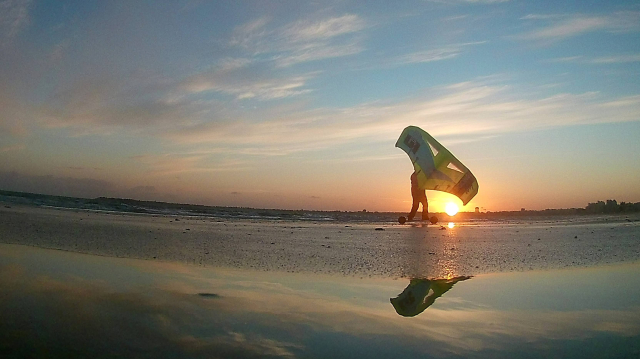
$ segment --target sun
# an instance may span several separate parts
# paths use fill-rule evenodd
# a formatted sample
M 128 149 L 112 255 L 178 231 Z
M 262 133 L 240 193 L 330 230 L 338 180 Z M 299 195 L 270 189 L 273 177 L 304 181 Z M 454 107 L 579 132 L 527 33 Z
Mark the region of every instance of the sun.
M 448 202 L 445 207 L 445 211 L 449 216 L 453 216 L 457 214 L 459 210 L 458 206 L 454 203 L 452 202 Z

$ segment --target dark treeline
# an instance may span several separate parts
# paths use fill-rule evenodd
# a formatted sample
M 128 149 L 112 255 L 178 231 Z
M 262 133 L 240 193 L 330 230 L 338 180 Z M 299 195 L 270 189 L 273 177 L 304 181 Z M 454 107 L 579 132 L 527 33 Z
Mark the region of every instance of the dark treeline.
M 626 202 L 622 202 L 618 203 L 615 199 L 613 200 L 600 201 L 593 203 L 589 203 L 585 208 L 586 213 L 617 213 L 624 212 L 622 213 L 633 212 L 640 212 L 640 202 L 632 203 Z
M 497 216 L 520 217 L 534 216 L 575 215 L 604 214 L 618 214 L 640 212 L 640 202 L 633 203 L 627 202 L 622 202 L 618 203 L 617 200 L 607 200 L 588 204 L 585 208 L 570 208 L 556 209 L 534 210 L 527 210 L 523 208 L 519 211 L 501 211 L 493 212 L 489 211 L 477 214 L 476 216 L 492 218 Z

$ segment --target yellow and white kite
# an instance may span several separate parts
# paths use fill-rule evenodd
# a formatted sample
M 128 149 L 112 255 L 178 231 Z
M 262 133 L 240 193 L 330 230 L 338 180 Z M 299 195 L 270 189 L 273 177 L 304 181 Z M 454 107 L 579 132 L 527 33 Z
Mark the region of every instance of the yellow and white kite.
M 400 148 L 408 154 L 412 162 L 417 175 L 419 188 L 426 190 L 436 190 L 450 193 L 460 198 L 464 206 L 478 193 L 478 182 L 469 169 L 465 166 L 443 146 L 424 130 L 414 126 L 409 126 L 404 129 L 395 146 Z

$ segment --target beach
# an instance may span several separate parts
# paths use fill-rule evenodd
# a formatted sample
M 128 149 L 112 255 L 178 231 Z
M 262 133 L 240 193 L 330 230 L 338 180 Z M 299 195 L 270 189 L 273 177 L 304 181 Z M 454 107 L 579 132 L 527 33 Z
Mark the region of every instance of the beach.
M 420 222 L 409 225 L 399 225 L 390 218 L 387 222 L 299 221 L 255 219 L 227 219 L 174 215 L 143 215 L 124 213 L 47 208 L 19 205 L 0 206 L 0 229 L 3 243 L 19 244 L 105 256 L 176 262 L 196 265 L 304 273 L 316 273 L 397 278 L 406 277 L 438 277 L 539 269 L 551 269 L 635 261 L 640 259 L 640 216 L 576 217 L 530 221 L 525 220 L 427 224 Z
M 0 282 L 2 321 L 0 350 L 5 357 L 285 357 L 289 358 L 358 357 L 388 358 L 407 355 L 423 357 L 634 357 L 640 353 L 640 224 L 634 216 L 579 217 L 551 219 L 400 225 L 394 222 L 304 221 L 256 219 L 224 219 L 193 216 L 136 214 L 8 204 L 0 205 Z M 404 313 L 391 302 L 404 294 L 423 295 L 425 306 Z

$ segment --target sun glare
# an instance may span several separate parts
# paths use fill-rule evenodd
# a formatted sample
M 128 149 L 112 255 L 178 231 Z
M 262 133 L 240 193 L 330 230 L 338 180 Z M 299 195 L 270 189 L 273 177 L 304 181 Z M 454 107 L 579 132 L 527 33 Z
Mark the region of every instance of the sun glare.
M 458 207 L 455 203 L 451 202 L 448 202 L 445 207 L 445 211 L 449 216 L 453 216 L 458 213 L 459 209 Z

